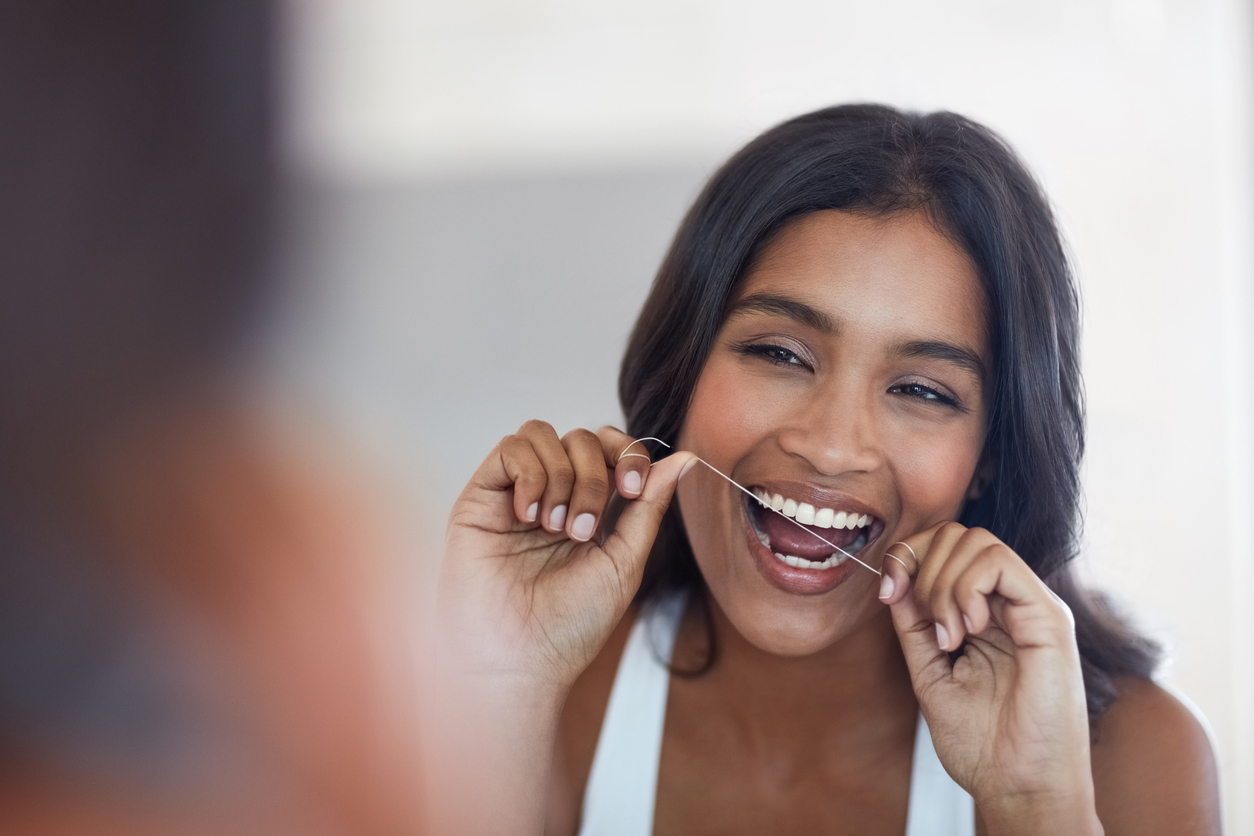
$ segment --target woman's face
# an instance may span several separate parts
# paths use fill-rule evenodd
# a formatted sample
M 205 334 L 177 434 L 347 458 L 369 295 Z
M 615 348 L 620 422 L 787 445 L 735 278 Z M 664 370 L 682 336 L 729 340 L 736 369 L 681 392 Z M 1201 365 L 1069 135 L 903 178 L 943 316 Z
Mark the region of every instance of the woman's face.
M 941 521 L 955 518 L 973 489 L 985 434 L 991 364 L 985 299 L 972 261 L 920 211 L 875 217 L 830 210 L 805 215 L 784 228 L 761 254 L 741 284 L 697 385 L 677 444 L 698 455 L 827 540 L 878 569 L 887 546 Z M 719 607 L 745 638 L 763 650 L 784 655 L 812 654 L 850 633 L 878 611 L 879 577 L 789 521 L 769 511 L 706 468 L 698 467 L 678 488 L 680 508 L 697 563 Z

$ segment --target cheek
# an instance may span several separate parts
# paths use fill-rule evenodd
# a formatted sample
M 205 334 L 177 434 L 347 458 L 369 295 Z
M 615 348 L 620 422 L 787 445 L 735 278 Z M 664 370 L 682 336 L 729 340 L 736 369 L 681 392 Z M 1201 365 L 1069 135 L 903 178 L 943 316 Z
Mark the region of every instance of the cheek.
M 724 473 L 733 476 L 735 467 L 779 422 L 769 399 L 757 397 L 732 362 L 713 357 L 706 365 L 695 389 L 677 441 L 677 448 L 693 452 Z M 710 560 L 713 555 L 725 555 L 737 546 L 741 531 L 738 514 L 739 491 L 707 468 L 699 466 L 678 485 L 677 499 L 689 541 L 707 582 L 717 589 L 726 572 L 735 572 L 734 561 Z
M 961 510 L 981 452 L 982 440 L 977 434 L 964 431 L 938 434 L 937 437 L 904 439 L 896 445 L 892 460 L 904 513 L 903 522 L 919 531 L 941 521 L 956 519 Z
M 735 362 L 716 356 L 708 361 L 696 386 L 678 441 L 682 449 L 691 450 L 725 472 L 746 451 L 778 423 L 778 404 L 772 405 L 771 399 L 758 397 L 753 386 L 747 384 L 744 374 L 739 374 Z

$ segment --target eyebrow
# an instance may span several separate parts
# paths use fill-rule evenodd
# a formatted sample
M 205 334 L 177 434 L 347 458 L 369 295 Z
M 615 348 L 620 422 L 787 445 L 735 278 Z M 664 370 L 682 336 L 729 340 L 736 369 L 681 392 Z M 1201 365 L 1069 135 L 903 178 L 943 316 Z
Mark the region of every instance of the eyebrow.
M 923 357 L 933 359 L 948 363 L 969 372 L 982 382 L 986 379 L 987 371 L 984 363 L 978 354 L 968 348 L 940 341 L 923 340 L 903 342 L 894 347 L 892 355 L 903 358 Z
M 835 322 L 825 313 L 809 305 L 788 297 L 771 294 L 753 294 L 737 301 L 728 311 L 727 318 L 745 313 L 754 312 L 784 316 L 816 330 L 826 335 L 834 334 L 837 330 Z

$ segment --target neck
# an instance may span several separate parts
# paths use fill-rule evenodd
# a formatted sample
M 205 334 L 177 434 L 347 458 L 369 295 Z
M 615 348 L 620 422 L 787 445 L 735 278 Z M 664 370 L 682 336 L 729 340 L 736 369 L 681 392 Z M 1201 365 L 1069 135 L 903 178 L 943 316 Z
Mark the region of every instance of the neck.
M 836 741 L 874 744 L 889 736 L 912 735 L 917 706 L 905 662 L 886 607 L 852 633 L 817 653 L 801 657 L 783 657 L 766 652 L 746 641 L 707 592 L 719 656 L 708 673 L 693 682 L 709 691 L 711 707 L 723 713 L 752 740 L 775 745 L 782 739 L 792 739 L 822 748 L 831 747 Z M 704 645 L 704 626 L 691 610 L 679 637 L 683 646 Z

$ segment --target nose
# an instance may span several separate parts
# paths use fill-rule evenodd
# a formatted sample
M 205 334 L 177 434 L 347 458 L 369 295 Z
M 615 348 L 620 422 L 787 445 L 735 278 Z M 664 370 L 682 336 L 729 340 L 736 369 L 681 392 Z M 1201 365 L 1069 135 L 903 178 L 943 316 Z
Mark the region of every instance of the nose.
M 814 387 L 805 398 L 790 403 L 790 411 L 777 435 L 778 444 L 786 453 L 805 460 L 814 471 L 825 476 L 872 472 L 884 462 L 880 423 L 876 418 L 870 396 L 866 393 L 856 391 L 856 385 Z

